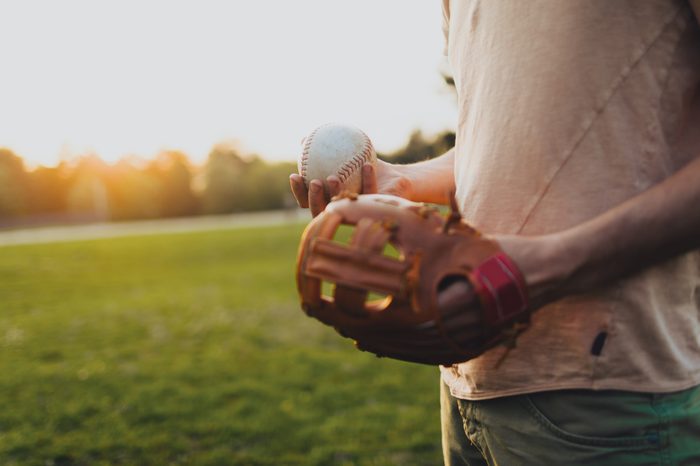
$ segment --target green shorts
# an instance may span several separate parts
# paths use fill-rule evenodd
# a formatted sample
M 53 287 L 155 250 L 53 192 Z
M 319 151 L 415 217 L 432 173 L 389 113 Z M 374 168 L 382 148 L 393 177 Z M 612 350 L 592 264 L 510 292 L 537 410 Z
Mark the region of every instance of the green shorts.
M 445 465 L 561 466 L 566 465 L 622 466 L 629 465 L 700 465 L 700 387 L 672 393 L 654 394 L 613 391 L 567 390 L 544 392 L 480 401 L 467 401 L 452 397 L 445 384 L 441 382 L 442 436 Z

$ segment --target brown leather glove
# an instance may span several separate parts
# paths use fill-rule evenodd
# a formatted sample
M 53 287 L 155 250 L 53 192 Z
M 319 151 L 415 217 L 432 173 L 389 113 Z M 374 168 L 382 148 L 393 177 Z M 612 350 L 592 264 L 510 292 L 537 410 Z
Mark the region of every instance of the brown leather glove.
M 526 285 L 517 267 L 500 249 L 496 243 L 484 237 L 461 220 L 454 206 L 452 214 L 446 219 L 434 208 L 389 195 L 372 194 L 347 196 L 333 201 L 307 227 L 302 237 L 297 260 L 297 284 L 303 309 L 309 315 L 336 329 L 341 335 L 354 339 L 359 349 L 401 360 L 429 364 L 451 364 L 471 359 L 513 335 L 513 330 L 524 328 L 529 319 Z M 466 280 L 471 286 L 467 305 L 451 310 L 439 309 L 438 293 L 457 280 Z M 349 243 L 345 244 L 335 237 L 341 225 L 350 225 L 354 227 Z M 333 296 L 322 296 L 322 281 L 334 285 Z M 392 257 L 384 252 L 390 243 L 399 254 Z M 368 300 L 370 292 L 384 295 L 384 299 Z

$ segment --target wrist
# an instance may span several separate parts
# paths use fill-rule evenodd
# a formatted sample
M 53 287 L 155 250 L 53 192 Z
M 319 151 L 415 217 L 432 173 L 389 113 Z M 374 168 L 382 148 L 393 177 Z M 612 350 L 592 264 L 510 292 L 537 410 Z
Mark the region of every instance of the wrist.
M 407 194 L 406 198 L 415 202 L 421 202 L 445 205 L 449 205 L 451 192 L 455 189 L 452 177 L 441 177 L 440 174 L 427 169 L 425 165 L 418 164 L 407 165 L 397 165 L 401 178 L 403 178 L 407 189 Z
M 493 238 L 516 265 L 523 276 L 526 283 L 531 304 L 536 308 L 565 294 L 568 282 L 577 266 L 578 262 L 567 248 L 559 235 L 528 236 L 502 235 Z
M 414 178 L 415 174 L 409 165 L 393 164 L 379 160 L 377 161 L 380 175 L 378 176 L 379 192 L 383 193 L 396 195 L 415 202 L 414 186 L 416 186 Z

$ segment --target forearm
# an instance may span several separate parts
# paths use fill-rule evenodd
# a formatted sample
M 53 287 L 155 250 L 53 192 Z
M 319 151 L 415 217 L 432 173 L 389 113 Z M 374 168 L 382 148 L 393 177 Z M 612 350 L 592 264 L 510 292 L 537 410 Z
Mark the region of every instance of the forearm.
M 410 186 L 408 197 L 413 201 L 434 203 L 439 204 L 449 204 L 449 196 L 455 191 L 454 168 L 454 149 L 452 149 L 442 155 L 432 159 L 408 165 L 395 165 L 402 175 L 408 179 Z
M 700 247 L 700 157 L 675 174 L 652 188 L 632 198 L 620 205 L 589 221 L 559 233 L 534 238 L 518 237 L 503 237 L 498 239 L 504 249 L 521 268 L 535 300 L 561 296 L 586 291 L 624 277 L 648 266 Z

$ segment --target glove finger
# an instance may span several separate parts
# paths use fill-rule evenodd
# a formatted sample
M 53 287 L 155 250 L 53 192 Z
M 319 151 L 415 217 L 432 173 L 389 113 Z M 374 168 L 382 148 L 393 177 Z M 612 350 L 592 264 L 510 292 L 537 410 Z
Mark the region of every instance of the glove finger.
M 444 364 L 452 364 L 458 362 L 463 362 L 477 356 L 481 352 L 460 352 L 448 347 L 435 347 L 430 350 L 408 346 L 397 347 L 380 342 L 356 342 L 357 349 L 373 353 L 380 357 L 387 357 L 404 361 L 433 365 Z
M 468 338 L 458 341 L 448 338 L 441 333 L 429 336 L 419 332 L 406 332 L 402 334 L 397 334 L 389 336 L 372 332 L 365 332 L 355 333 L 351 331 L 343 333 L 355 340 L 374 347 L 380 347 L 393 348 L 397 350 L 404 349 L 414 351 L 425 351 L 429 352 L 441 348 L 446 348 L 459 353 L 464 351 L 471 352 L 483 346 L 484 339 L 482 334 L 479 330 Z
M 358 329 L 367 328 L 372 325 L 372 320 L 370 315 L 358 313 L 351 314 L 344 311 L 333 304 L 326 304 L 326 305 L 315 307 L 309 315 L 329 326 L 344 329 Z
M 484 329 L 479 325 L 470 325 L 450 326 L 446 327 L 435 321 L 428 321 L 417 325 L 375 325 L 368 322 L 361 325 L 336 325 L 340 333 L 356 340 L 367 341 L 367 340 L 384 341 L 393 345 L 414 345 L 424 347 L 450 345 L 469 348 L 470 350 L 484 342 Z
M 483 333 L 481 326 L 462 326 L 462 327 L 451 329 L 449 332 L 438 327 L 428 330 L 423 327 L 419 328 L 403 329 L 399 331 L 389 332 L 364 332 L 365 335 L 379 339 L 420 343 L 425 343 L 445 341 L 466 341 L 481 340 Z

